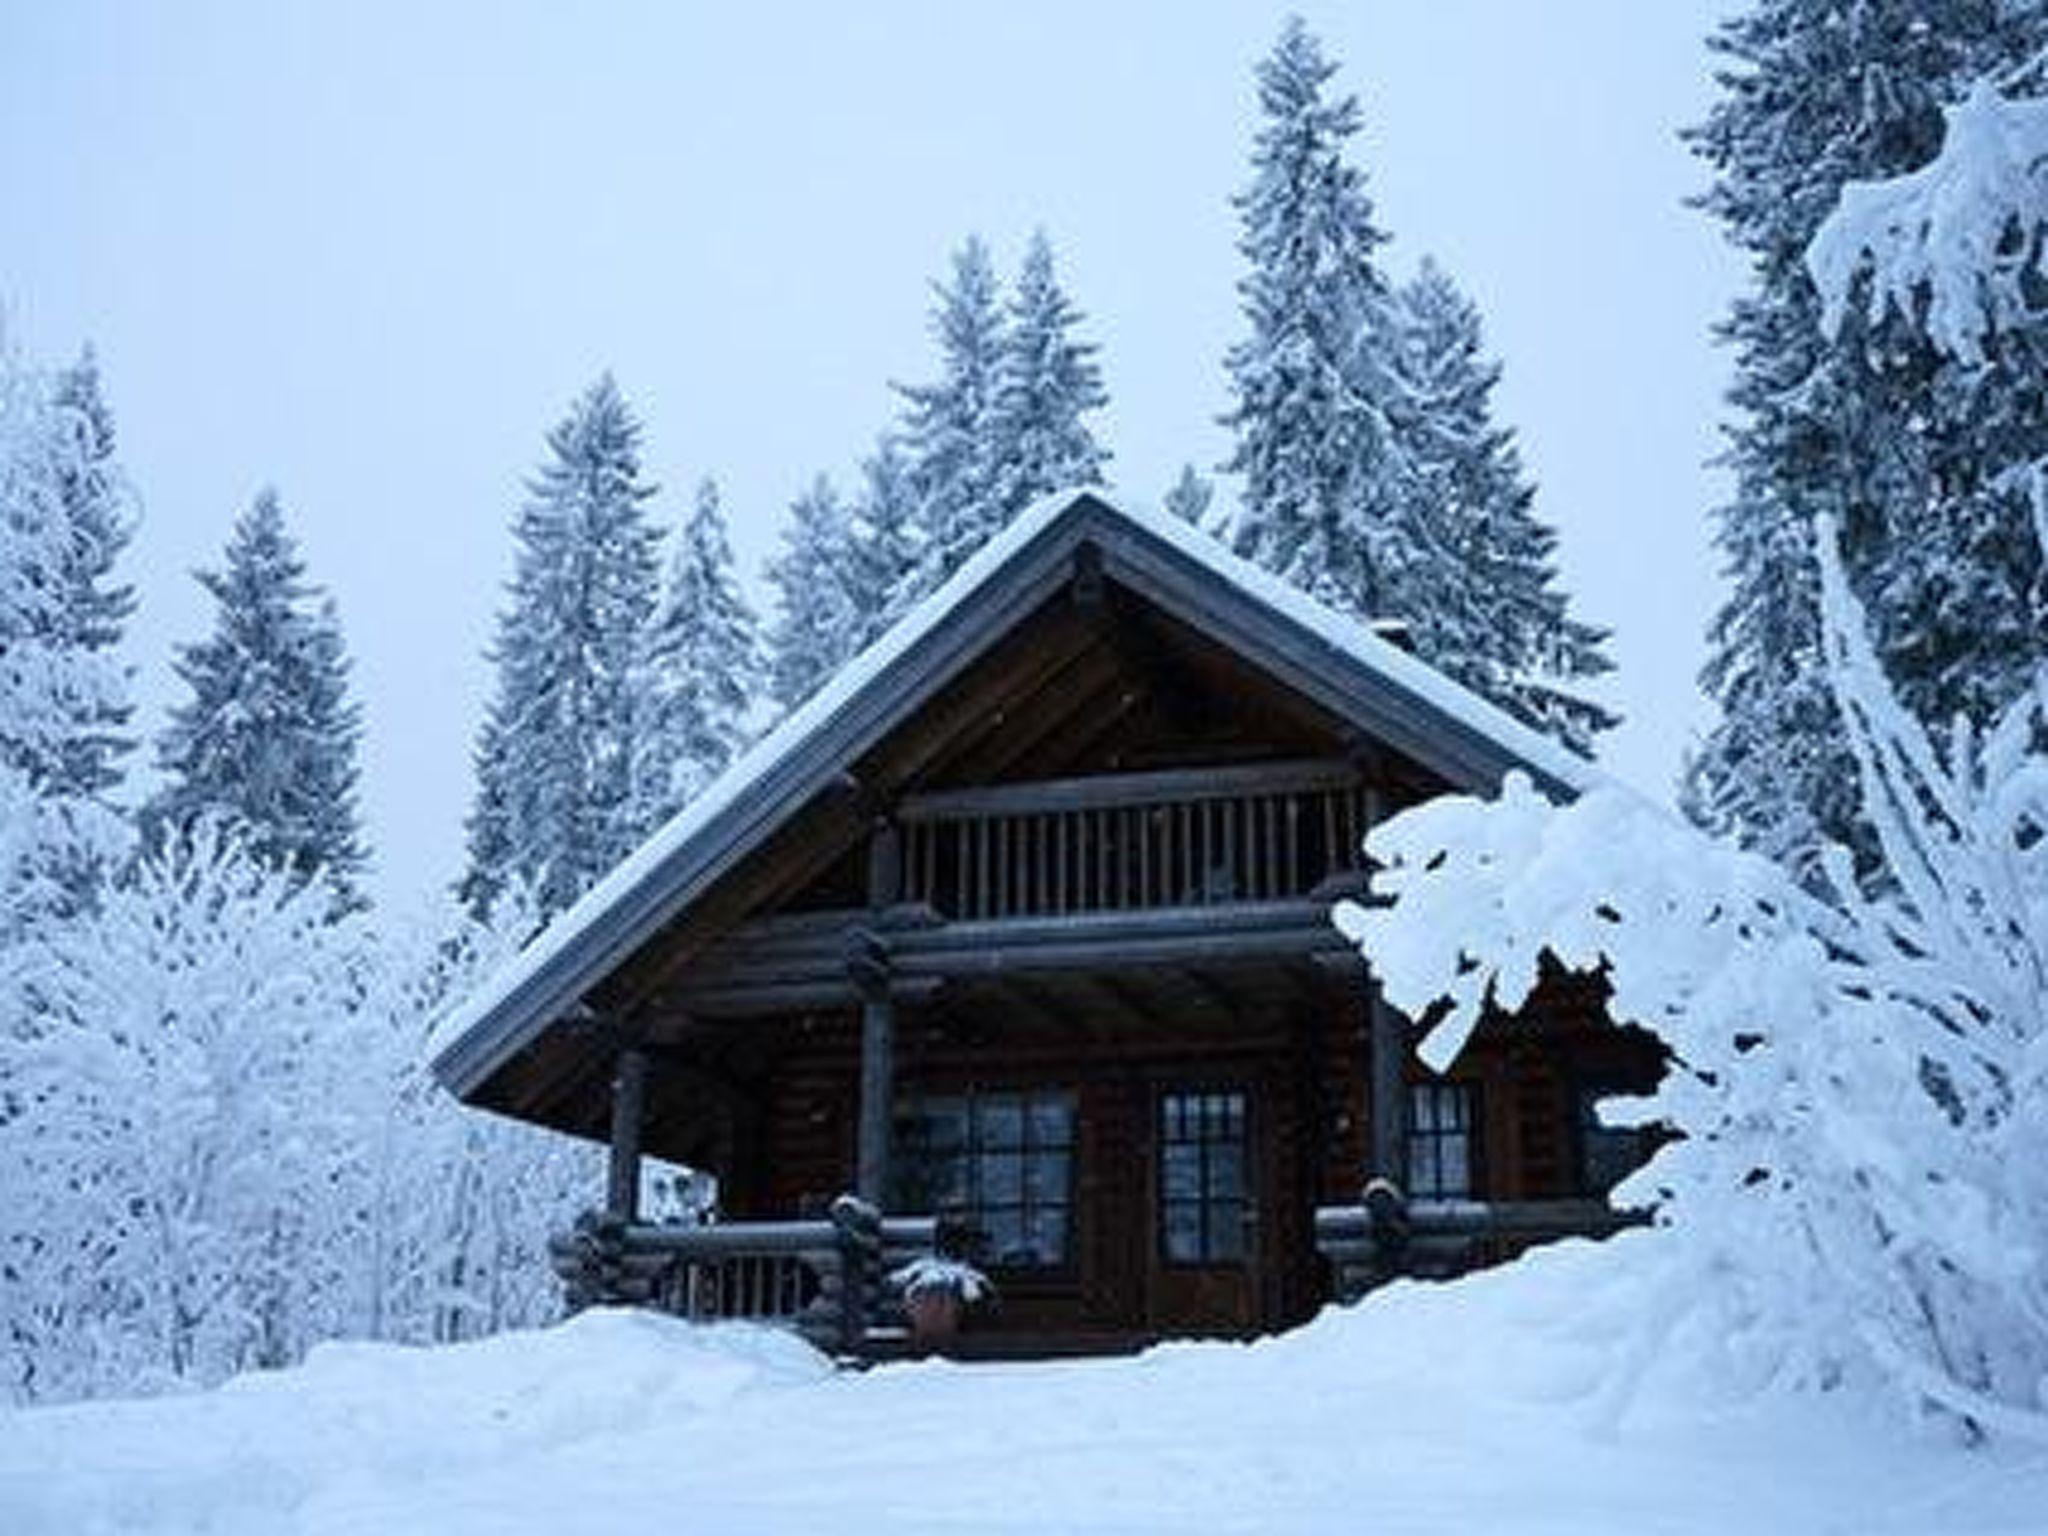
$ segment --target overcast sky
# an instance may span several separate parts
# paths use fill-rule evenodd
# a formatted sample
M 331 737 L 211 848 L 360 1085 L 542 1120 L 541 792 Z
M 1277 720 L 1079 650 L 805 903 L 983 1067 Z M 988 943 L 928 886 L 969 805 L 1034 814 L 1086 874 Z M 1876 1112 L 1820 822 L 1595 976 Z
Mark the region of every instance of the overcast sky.
M 1233 192 L 1244 180 L 1254 103 L 1251 73 L 1289 6 L 1158 4 L 841 4 L 422 6 L 12 4 L 0 17 L 0 289 L 16 339 L 45 361 L 95 342 L 144 517 L 127 569 L 143 596 L 129 639 L 149 731 L 174 693 L 167 657 L 210 618 L 190 570 L 215 560 L 232 520 L 263 482 L 277 484 L 316 578 L 338 598 L 366 711 L 364 806 L 385 893 L 404 899 L 457 873 L 473 731 L 491 678 L 482 654 L 510 564 L 509 522 L 548 425 L 607 366 L 644 418 L 660 514 L 674 521 L 701 474 L 719 477 L 750 579 L 773 546 L 786 503 L 815 471 L 850 472 L 894 407 L 887 383 L 928 373 L 927 284 L 965 233 L 981 231 L 1010 272 L 1033 225 L 1045 225 L 1102 354 L 1113 404 L 1100 425 L 1120 489 L 1155 499 L 1184 460 L 1208 468 L 1224 455 L 1222 352 L 1239 333 Z M 1497 403 L 1520 435 L 1580 613 L 1612 627 L 1624 726 L 1605 749 L 1609 767 L 1661 796 L 1707 712 L 1694 683 L 1720 582 L 1706 521 L 1726 360 L 1707 335 L 1741 275 L 1713 225 L 1681 204 L 1704 176 L 1675 138 L 1713 99 L 1703 38 L 1727 3 L 1384 1 L 1299 7 L 1342 64 L 1368 125 L 1359 145 L 1399 274 L 1432 251 L 1478 299 L 1506 372 Z

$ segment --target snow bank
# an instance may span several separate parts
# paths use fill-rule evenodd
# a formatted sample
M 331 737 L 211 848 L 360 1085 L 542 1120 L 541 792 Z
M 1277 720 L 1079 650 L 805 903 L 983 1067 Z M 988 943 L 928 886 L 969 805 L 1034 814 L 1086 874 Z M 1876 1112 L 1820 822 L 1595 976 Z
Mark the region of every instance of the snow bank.
M 976 1366 L 931 1363 L 836 1375 L 799 1342 L 763 1331 L 598 1312 L 557 1328 L 435 1350 L 330 1346 L 298 1368 L 189 1398 L 23 1411 L 0 1419 L 0 1529 L 12 1536 L 109 1531 L 515 1533 L 660 1528 L 725 1532 L 1189 1531 L 1556 1532 L 2039 1532 L 2048 1502 L 2048 1461 L 1961 1447 L 1931 1431 L 1912 1439 L 1863 1398 L 1733 1390 L 1709 1330 L 1674 1324 L 1651 1305 L 1669 1234 L 1643 1232 L 1602 1245 L 1567 1243 L 1453 1285 L 1401 1284 L 1288 1335 L 1249 1345 L 1180 1343 L 1129 1360 Z M 1620 1378 L 1640 1384 L 1626 1404 L 1611 1389 Z

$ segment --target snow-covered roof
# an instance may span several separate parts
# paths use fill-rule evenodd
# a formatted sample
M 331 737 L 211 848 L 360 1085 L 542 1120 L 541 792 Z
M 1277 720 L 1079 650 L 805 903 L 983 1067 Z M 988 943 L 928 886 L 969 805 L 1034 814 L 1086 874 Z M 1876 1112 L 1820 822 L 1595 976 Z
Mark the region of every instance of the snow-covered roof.
M 435 1073 L 465 1097 L 674 917 L 930 692 L 981 653 L 1066 578 L 1075 549 L 1090 542 L 1102 553 L 1104 575 L 1202 623 L 1204 630 L 1462 786 L 1490 788 L 1506 768 L 1520 767 L 1556 794 L 1577 794 L 1602 778 L 1591 765 L 1346 616 L 1232 553 L 1220 541 L 1167 512 L 1117 505 L 1109 493 L 1067 491 L 1038 501 L 748 751 L 497 973 L 446 1013 L 429 1039 Z

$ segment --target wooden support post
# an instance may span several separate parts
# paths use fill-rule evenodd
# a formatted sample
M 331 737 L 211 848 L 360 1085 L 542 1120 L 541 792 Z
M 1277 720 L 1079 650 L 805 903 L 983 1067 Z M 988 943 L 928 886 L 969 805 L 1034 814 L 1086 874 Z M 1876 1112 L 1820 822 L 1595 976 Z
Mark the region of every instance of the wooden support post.
M 629 1044 L 618 1051 L 612 1083 L 612 1111 L 607 1210 L 613 1216 L 628 1223 L 638 1219 L 641 1153 L 649 1059 L 644 1047 Z
M 856 1192 L 861 1199 L 879 1210 L 885 1207 L 889 1175 L 889 1156 L 893 1110 L 894 1066 L 894 1008 L 885 977 L 863 988 Z
M 1407 1147 L 1406 1030 L 1401 1016 L 1384 1001 L 1376 982 L 1369 990 L 1370 1081 L 1371 1087 L 1371 1178 L 1387 1180 L 1405 1194 L 1408 1186 Z

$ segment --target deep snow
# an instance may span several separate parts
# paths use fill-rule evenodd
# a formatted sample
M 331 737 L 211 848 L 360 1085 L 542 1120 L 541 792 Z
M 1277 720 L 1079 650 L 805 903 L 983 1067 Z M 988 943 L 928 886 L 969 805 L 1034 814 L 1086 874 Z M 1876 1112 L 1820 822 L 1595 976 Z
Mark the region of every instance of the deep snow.
M 1605 1246 L 1569 1243 L 1451 1286 L 1406 1284 L 1260 1344 L 1170 1344 L 1135 1359 L 1018 1365 L 917 1364 L 838 1374 L 794 1339 L 740 1326 L 704 1328 L 627 1312 L 591 1312 L 557 1328 L 430 1350 L 358 1345 L 325 1346 L 300 1369 L 243 1378 L 206 1395 L 19 1411 L 0 1417 L 0 1530 L 15 1535 L 112 1531 L 509 1533 L 654 1529 L 715 1532 L 1176 1531 L 1767 1533 L 2048 1532 L 2048 1456 L 2015 1448 L 1966 1449 L 1950 1427 L 1907 1424 L 1896 1405 L 1758 1390 L 1737 1396 L 1707 1368 L 1717 1344 L 1678 1324 L 1645 1340 L 1637 1323 L 1643 1264 L 1669 1236 L 1638 1232 Z M 1617 1361 L 1653 1360 L 1625 1405 L 1616 1395 Z

